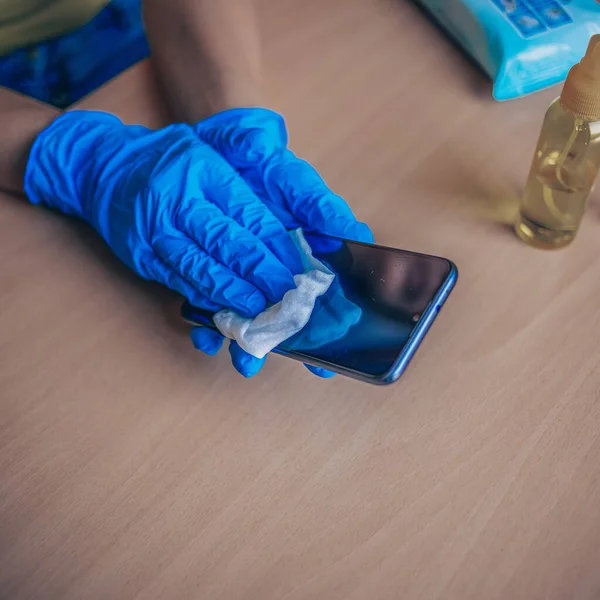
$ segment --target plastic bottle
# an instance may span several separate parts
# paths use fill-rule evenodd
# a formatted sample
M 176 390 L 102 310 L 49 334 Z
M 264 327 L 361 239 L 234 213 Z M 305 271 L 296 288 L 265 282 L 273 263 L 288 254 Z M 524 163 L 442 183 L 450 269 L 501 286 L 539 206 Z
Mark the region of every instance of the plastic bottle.
M 579 64 L 571 69 L 561 95 L 547 111 L 523 197 L 515 229 L 520 238 L 533 246 L 543 248 L 558 248 L 566 246 L 574 239 L 583 217 L 587 200 L 591 193 L 600 167 L 600 35 L 595 35 L 591 39 L 586 55 Z

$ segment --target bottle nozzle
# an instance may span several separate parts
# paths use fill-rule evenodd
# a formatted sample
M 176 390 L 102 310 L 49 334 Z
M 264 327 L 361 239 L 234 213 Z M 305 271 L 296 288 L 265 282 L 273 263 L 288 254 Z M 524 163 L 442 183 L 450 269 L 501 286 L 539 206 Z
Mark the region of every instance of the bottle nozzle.
M 580 63 L 580 67 L 579 68 L 582 76 L 600 80 L 600 33 L 591 38 L 587 51 Z
M 574 66 L 569 73 L 561 95 L 561 103 L 564 109 L 578 117 L 590 121 L 600 121 L 600 34 L 592 36 L 585 55 L 579 64 Z

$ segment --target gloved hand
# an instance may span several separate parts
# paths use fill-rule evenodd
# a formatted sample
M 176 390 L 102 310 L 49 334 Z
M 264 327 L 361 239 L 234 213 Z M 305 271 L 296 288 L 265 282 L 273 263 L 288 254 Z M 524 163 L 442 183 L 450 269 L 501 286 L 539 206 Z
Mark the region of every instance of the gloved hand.
M 195 305 L 214 312 L 228 307 L 248 316 L 255 316 L 270 303 L 279 301 L 286 292 L 294 287 L 293 274 L 301 272 L 301 260 L 284 227 L 227 162 L 186 125 L 174 125 L 155 132 L 141 126 L 127 126 L 114 116 L 100 112 L 78 111 L 67 113 L 57 119 L 37 137 L 30 152 L 25 177 L 25 192 L 32 203 L 43 204 L 82 218 L 93 226 L 122 261 L 143 277 L 166 285 L 186 297 Z
M 367 225 L 358 221 L 345 201 L 330 190 L 316 171 L 311 165 L 295 156 L 287 147 L 288 136 L 283 117 L 266 109 L 250 108 L 225 111 L 200 122 L 194 128 L 199 138 L 219 153 L 241 176 L 256 195 L 289 230 L 300 227 L 305 231 L 307 240 L 311 241 L 311 232 L 371 243 L 374 237 Z M 233 364 L 238 371 L 247 377 L 253 375 L 261 369 L 266 359 L 257 359 L 247 354 L 233 342 L 230 349 Z M 205 327 L 192 330 L 192 340 L 195 347 L 211 355 L 217 354 L 223 342 L 223 337 Z M 333 373 L 312 367 L 307 367 L 319 376 L 331 377 Z

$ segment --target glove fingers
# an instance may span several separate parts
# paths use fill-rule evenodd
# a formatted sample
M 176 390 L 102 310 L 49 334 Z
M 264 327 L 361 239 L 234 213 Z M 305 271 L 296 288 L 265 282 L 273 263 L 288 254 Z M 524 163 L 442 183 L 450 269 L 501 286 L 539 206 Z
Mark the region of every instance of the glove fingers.
M 253 192 L 243 179 L 223 161 L 222 167 L 214 166 L 210 169 L 210 173 L 206 195 L 207 199 L 220 208 L 223 213 L 232 219 L 240 226 L 250 232 L 264 244 L 282 264 L 286 265 L 293 274 L 302 273 L 302 263 L 298 252 L 291 240 L 284 226 L 269 209 Z
M 373 235 L 366 224 L 357 221 L 351 209 L 343 199 L 331 191 L 317 172 L 309 163 L 298 158 L 288 150 L 284 150 L 270 162 L 265 174 L 265 181 L 270 195 L 286 206 L 301 226 L 311 231 L 343 238 L 372 243 Z
M 212 312 L 217 312 L 227 307 L 212 301 L 193 284 L 184 277 L 176 272 L 168 265 L 157 257 L 153 257 L 152 260 L 147 260 L 147 271 L 145 275 L 148 279 L 154 280 L 168 287 L 190 301 L 193 306 Z
M 305 364 L 304 366 L 312 373 L 317 376 L 326 379 L 328 379 L 333 377 L 337 374 L 328 370 L 317 367 L 311 365 Z
M 266 306 L 266 300 L 263 294 L 250 283 L 239 277 L 230 269 L 219 263 L 200 248 L 194 241 L 183 234 L 163 236 L 154 242 L 154 249 L 159 257 L 167 266 L 168 270 L 160 269 L 156 278 L 186 296 L 194 305 L 207 308 L 207 300 L 211 307 L 207 309 L 215 311 L 223 308 L 231 308 L 243 316 L 251 317 L 263 311 Z
M 230 341 L 229 350 L 233 366 L 240 374 L 247 378 L 253 377 L 255 375 L 261 370 L 265 363 L 267 358 L 266 355 L 262 360 L 252 356 L 243 350 L 235 341 Z
M 252 167 L 263 163 L 265 159 L 278 150 L 286 147 L 288 138 L 285 123 L 281 115 L 266 109 L 255 108 L 250 110 L 246 109 L 230 109 L 214 115 L 198 123 L 195 128 L 197 135 L 225 158 L 230 165 L 237 169 Z
M 225 338 L 218 332 L 206 327 L 195 327 L 190 331 L 190 336 L 193 344 L 196 349 L 201 351 L 210 356 L 214 356 L 218 353 L 222 346 Z
M 191 238 L 213 258 L 213 262 L 217 262 L 227 268 L 248 284 L 263 293 L 266 298 L 272 302 L 279 302 L 286 292 L 295 287 L 293 276 L 289 269 L 255 236 L 227 216 L 216 206 L 206 201 L 198 201 L 178 216 L 178 225 L 185 234 Z M 212 277 L 218 285 L 217 274 Z
M 247 378 L 252 377 L 258 373 L 264 365 L 266 361 L 266 357 L 262 359 L 258 359 L 248 354 L 235 342 L 231 341 L 229 347 L 230 354 L 233 366 L 240 374 Z M 192 328 L 190 335 L 195 348 L 211 356 L 216 355 L 221 348 L 225 339 L 220 333 L 209 328 L 202 327 Z

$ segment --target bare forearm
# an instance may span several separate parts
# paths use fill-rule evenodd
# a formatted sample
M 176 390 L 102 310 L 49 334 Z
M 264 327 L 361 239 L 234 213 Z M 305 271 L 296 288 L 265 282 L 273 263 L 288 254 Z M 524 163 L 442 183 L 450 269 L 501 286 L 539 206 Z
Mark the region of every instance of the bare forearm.
M 22 96 L 4 88 L 0 88 L 0 188 L 7 191 L 23 193 L 23 184 L 26 162 L 32 144 L 38 133 L 60 114 L 59 110 Z
M 254 106 L 262 104 L 262 83 L 259 33 L 252 0 L 144 0 L 144 19 L 155 65 L 174 118 L 181 121 L 194 122 L 210 114 L 229 108 L 243 106 Z

